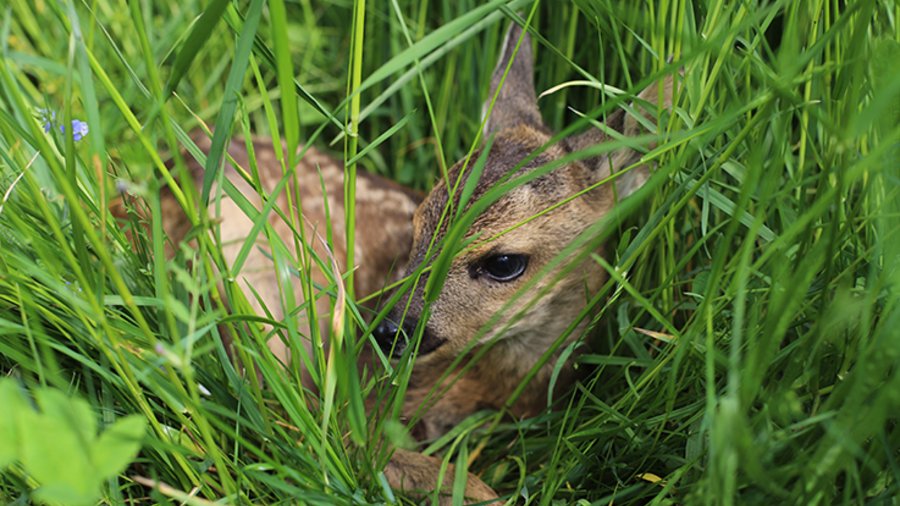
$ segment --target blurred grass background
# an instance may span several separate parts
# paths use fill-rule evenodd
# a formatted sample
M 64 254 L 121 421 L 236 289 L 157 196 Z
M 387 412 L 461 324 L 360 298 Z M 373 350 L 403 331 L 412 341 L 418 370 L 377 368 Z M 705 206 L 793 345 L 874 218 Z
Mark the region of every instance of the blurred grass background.
M 358 389 L 338 389 L 332 412 L 324 412 L 262 353 L 264 338 L 242 325 L 247 308 L 230 282 L 225 288 L 233 316 L 216 301 L 217 244 L 209 239 L 166 263 L 158 228 L 131 244 L 106 210 L 122 188 L 156 208 L 168 153 L 176 152 L 199 122 L 317 145 L 341 158 L 379 142 L 359 160 L 360 168 L 424 190 L 471 148 L 499 46 L 510 17 L 535 10 L 537 90 L 571 84 L 539 101 L 547 124 L 558 131 L 585 113 L 605 114 L 613 109 L 596 82 L 635 92 L 660 75 L 683 69 L 685 78 L 670 139 L 651 152 L 659 173 L 638 196 L 607 257 L 621 283 L 611 285 L 594 322 L 598 349 L 578 358 L 584 379 L 553 414 L 483 429 L 478 418 L 444 441 L 448 460 L 477 453 L 471 467 L 514 504 L 895 504 L 900 486 L 900 305 L 900 126 L 900 9 L 893 1 L 702 1 L 616 2 L 609 0 L 533 1 L 218 1 L 12 0 L 0 8 L 0 337 L 0 370 L 29 387 L 46 385 L 87 398 L 103 426 L 127 414 L 142 414 L 150 424 L 141 454 L 124 474 L 105 483 L 104 502 L 311 504 L 407 502 L 387 489 L 379 472 L 386 459 L 382 447 L 367 443 L 398 426 L 371 418 L 361 439 L 353 408 Z M 245 353 L 257 359 L 266 387 L 242 376 L 225 356 L 216 323 L 230 324 Z M 0 501 L 26 505 L 37 483 L 17 464 L 0 473 Z M 91 132 L 77 144 L 55 130 L 45 135 L 36 110 L 55 110 L 61 125 L 84 119 Z M 350 122 L 348 89 L 359 89 L 359 147 L 347 148 L 340 136 Z M 170 486 L 153 490 L 132 479 L 144 476 Z M 353 85 L 352 62 L 361 63 L 361 83 Z M 361 44 L 353 45 L 352 34 L 364 26 Z

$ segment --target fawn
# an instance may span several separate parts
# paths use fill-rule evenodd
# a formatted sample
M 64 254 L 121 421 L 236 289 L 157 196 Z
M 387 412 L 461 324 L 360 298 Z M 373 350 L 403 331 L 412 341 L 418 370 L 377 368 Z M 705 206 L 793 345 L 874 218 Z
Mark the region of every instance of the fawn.
M 546 408 L 552 361 L 538 370 L 520 397 L 510 404 L 509 397 L 548 349 L 561 349 L 560 337 L 587 303 L 586 293 L 595 293 L 607 278 L 605 271 L 582 250 L 551 269 L 543 269 L 577 237 L 609 213 L 617 201 L 638 189 L 649 177 L 638 150 L 623 147 L 611 153 L 569 161 L 507 192 L 476 216 L 464 238 L 476 240 L 453 257 L 442 286 L 426 305 L 426 273 L 374 329 L 373 336 L 381 350 L 397 359 L 408 346 L 416 346 L 415 362 L 404 403 L 404 416 L 422 416 L 413 433 L 418 439 L 439 437 L 470 414 L 482 409 L 508 409 L 513 416 L 528 417 Z M 491 96 L 498 95 L 485 124 L 485 138 L 491 139 L 489 150 L 476 151 L 469 166 L 484 156 L 483 169 L 466 204 L 466 208 L 507 177 L 524 174 L 610 138 L 598 128 L 551 144 L 552 133 L 542 122 L 534 90 L 531 39 L 514 23 L 508 32 L 491 83 Z M 416 275 L 435 260 L 429 249 L 433 239 L 439 245 L 449 230 L 441 215 L 447 205 L 460 206 L 460 190 L 453 195 L 441 180 L 423 200 L 421 196 L 389 181 L 361 173 L 357 183 L 356 291 L 362 295 L 383 287 L 405 263 L 405 276 Z M 344 172 L 339 163 L 310 147 L 296 168 L 296 183 L 285 191 L 300 192 L 303 218 L 314 228 L 324 229 L 327 203 L 333 230 L 343 230 L 344 215 L 340 199 Z M 291 287 L 280 286 L 269 255 L 254 247 L 237 277 L 260 297 L 247 297 L 259 312 L 264 304 L 275 320 L 285 316 L 279 290 L 301 292 L 295 275 Z M 409 492 L 436 490 L 440 460 L 410 451 L 396 450 L 385 473 L 392 486 Z M 233 201 L 223 198 L 213 213 L 220 223 L 225 259 L 230 264 L 249 237 L 253 223 Z M 248 144 L 256 159 L 263 190 L 270 193 L 283 175 L 272 142 L 255 139 L 249 144 L 233 140 L 228 151 L 240 167 L 249 163 Z M 164 195 L 164 228 L 175 243 L 183 238 L 188 228 L 177 204 Z M 639 94 L 648 111 L 672 107 L 672 79 Z M 620 109 L 607 118 L 607 126 L 627 137 L 644 132 L 640 121 Z M 494 501 L 499 496 L 478 478 L 469 474 L 465 496 L 473 501 Z M 263 205 L 257 191 L 230 167 L 225 175 L 258 209 Z M 447 180 L 464 188 L 472 171 L 461 161 L 450 170 Z M 334 233 L 334 256 L 341 270 L 348 269 L 342 234 Z M 277 234 L 290 238 L 293 228 L 274 212 L 268 218 Z M 289 361 L 287 346 L 277 337 L 268 342 L 274 355 Z M 563 385 L 572 378 L 571 366 L 565 366 L 557 384 Z M 329 313 L 327 296 L 314 302 L 322 315 Z M 518 293 L 527 282 L 540 298 Z M 276 205 L 287 212 L 286 192 L 280 193 Z M 208 139 L 196 137 L 200 150 L 209 150 Z M 202 166 L 190 161 L 195 176 L 202 178 Z M 468 358 L 478 353 L 481 359 L 465 368 Z M 324 273 L 314 271 L 311 275 L 324 285 Z M 324 254 L 319 242 L 311 247 Z M 576 269 L 562 268 L 577 261 Z M 416 412 L 426 402 L 424 413 Z
M 555 343 L 585 307 L 590 294 L 595 293 L 607 279 L 604 269 L 584 254 L 573 254 L 557 267 L 540 272 L 577 237 L 608 214 L 616 202 L 637 190 L 648 179 L 648 167 L 639 163 L 642 153 L 628 147 L 610 153 L 567 163 L 506 192 L 477 216 L 464 237 L 476 241 L 453 257 L 441 291 L 426 305 L 426 282 L 420 282 L 372 332 L 382 350 L 398 358 L 413 341 L 418 326 L 421 336 L 404 404 L 404 413 L 413 413 L 424 404 L 428 406 L 416 428 L 416 437 L 433 440 L 479 409 L 507 409 L 518 418 L 532 416 L 546 408 L 553 360 L 539 369 L 519 398 L 509 405 L 510 396 L 550 347 L 560 350 L 565 342 Z M 551 145 L 552 132 L 542 123 L 534 87 L 530 37 L 514 23 L 507 33 L 484 108 L 487 113 L 491 97 L 498 95 L 485 124 L 485 137 L 493 139 L 482 170 L 468 202 L 473 202 L 506 177 L 520 175 L 611 138 L 596 128 Z M 439 220 L 448 202 L 458 208 L 461 191 L 451 196 L 444 180 L 438 182 L 414 213 L 414 239 L 405 274 L 412 277 L 435 258 L 427 254 L 431 244 L 445 238 L 449 228 Z M 637 97 L 651 106 L 649 111 L 672 108 L 673 80 L 668 77 L 662 84 L 649 87 Z M 629 137 L 643 132 L 639 121 L 620 109 L 607 118 L 607 126 Z M 450 170 L 447 180 L 463 189 L 470 172 L 462 160 Z M 431 464 L 422 462 L 419 484 L 407 476 L 406 489 L 435 487 L 426 470 Z M 563 386 L 572 379 L 571 365 L 565 365 L 556 385 Z M 497 497 L 491 492 L 471 498 L 484 501 Z M 614 183 L 600 184 L 616 171 L 621 171 Z M 481 355 L 477 361 L 460 360 L 460 355 Z M 563 274 L 562 268 L 575 261 L 579 265 Z M 428 322 L 418 322 L 428 305 Z M 531 281 L 529 294 L 517 293 Z M 573 199 L 565 201 L 594 185 L 598 186 Z M 442 244 L 446 248 L 458 248 L 459 244 Z M 435 400 L 430 398 L 435 390 L 441 393 Z M 470 159 L 475 160 L 484 153 L 478 151 Z M 522 165 L 531 153 L 540 153 Z M 446 374 L 454 366 L 460 372 Z M 412 474 L 408 468 L 397 471 Z

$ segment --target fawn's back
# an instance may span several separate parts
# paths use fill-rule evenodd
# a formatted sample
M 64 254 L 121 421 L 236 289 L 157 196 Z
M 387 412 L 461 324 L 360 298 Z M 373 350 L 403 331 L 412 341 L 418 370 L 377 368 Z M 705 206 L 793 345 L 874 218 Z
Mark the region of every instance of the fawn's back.
M 208 211 L 222 245 L 223 255 L 227 266 L 233 266 L 247 243 L 252 242 L 239 271 L 232 273 L 255 311 L 261 315 L 270 314 L 275 321 L 282 321 L 288 315 L 298 318 L 302 335 L 309 337 L 308 310 L 286 307 L 282 295 L 286 289 L 292 292 L 298 305 L 303 303 L 303 291 L 297 259 L 299 255 L 316 255 L 322 262 L 309 261 L 311 278 L 315 287 L 333 287 L 334 279 L 330 261 L 334 259 L 341 273 L 347 272 L 347 247 L 345 238 L 344 171 L 340 163 L 312 147 L 308 147 L 292 173 L 285 174 L 272 140 L 257 138 L 249 141 L 237 138 L 229 142 L 227 153 L 234 162 L 226 161 L 223 175 L 257 211 L 264 210 L 263 195 L 276 200 L 267 217 L 273 235 L 268 237 L 264 231 L 255 232 L 253 221 L 235 200 L 222 190 L 221 198 L 212 198 Z M 360 171 L 357 179 L 355 257 L 357 267 L 354 278 L 354 287 L 358 296 L 375 292 L 395 280 L 405 264 L 412 241 L 412 216 L 421 198 L 420 194 L 386 179 Z M 174 244 L 182 242 L 191 224 L 169 193 L 163 196 L 163 227 Z M 273 244 L 283 244 L 288 252 L 292 271 L 280 277 L 273 260 Z M 284 364 L 290 360 L 289 347 L 282 336 L 276 335 L 268 343 L 270 349 Z M 332 297 L 325 293 L 317 293 L 315 303 L 316 314 L 328 322 Z M 203 178 L 203 165 L 189 156 L 187 166 L 199 187 Z M 199 131 L 191 137 L 201 151 L 208 154 L 212 139 Z M 244 178 L 235 166 L 250 175 L 255 165 L 259 189 Z M 296 246 L 301 224 L 305 229 L 306 243 L 299 252 Z M 285 177 L 288 181 L 277 194 L 273 193 Z M 216 195 L 221 185 L 214 185 L 212 195 Z M 327 229 L 331 229 L 330 242 L 326 241 Z M 283 286 L 286 279 L 291 286 Z M 323 325 L 327 334 L 328 323 Z

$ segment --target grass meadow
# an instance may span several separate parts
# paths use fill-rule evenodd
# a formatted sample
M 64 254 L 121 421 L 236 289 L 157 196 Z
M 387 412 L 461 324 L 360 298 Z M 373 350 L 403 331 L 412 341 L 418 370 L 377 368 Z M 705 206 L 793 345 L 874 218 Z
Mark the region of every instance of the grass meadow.
M 6 0 L 0 11 L 0 404 L 0 504 L 415 504 L 415 500 L 389 488 L 381 471 L 388 458 L 382 439 L 403 444 L 405 427 L 391 416 L 409 368 L 389 368 L 356 378 L 353 354 L 367 339 L 368 312 L 351 296 L 336 306 L 348 329 L 344 351 L 316 362 L 338 387 L 312 392 L 300 389 L 298 363 L 282 369 L 266 352 L 264 331 L 228 270 L 208 220 L 197 220 L 195 243 L 167 261 L 162 230 L 132 213 L 124 223 L 109 212 L 123 193 L 150 216 L 158 216 L 161 187 L 178 188 L 188 213 L 198 217 L 197 188 L 175 179 L 166 162 L 189 143 L 187 133 L 205 123 L 224 139 L 229 133 L 281 137 L 289 145 L 312 144 L 350 163 L 347 171 L 369 171 L 424 191 L 473 147 L 502 37 L 511 19 L 530 20 L 536 48 L 536 81 L 545 122 L 556 131 L 607 115 L 656 78 L 683 71 L 684 78 L 664 141 L 644 156 L 655 164 L 654 176 L 599 233 L 610 245 L 601 259 L 613 278 L 596 297 L 586 350 L 576 360 L 583 379 L 546 414 L 524 421 L 482 412 L 424 450 L 476 472 L 511 504 L 557 505 L 718 504 L 897 504 L 900 486 L 900 8 L 892 0 L 666 0 L 642 2 L 603 0 L 369 0 Z M 243 374 L 227 356 L 219 333 L 227 330 L 262 379 Z M 381 391 L 386 408 L 373 416 L 361 411 L 363 397 Z M 286 259 L 293 273 L 304 271 L 299 259 Z M 297 326 L 281 324 L 294 340 Z

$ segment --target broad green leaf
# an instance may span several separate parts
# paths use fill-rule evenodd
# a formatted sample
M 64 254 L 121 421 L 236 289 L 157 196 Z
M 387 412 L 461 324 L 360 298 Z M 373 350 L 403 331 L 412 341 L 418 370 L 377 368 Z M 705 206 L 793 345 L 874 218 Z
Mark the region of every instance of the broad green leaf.
M 72 506 L 87 506 L 96 504 L 100 496 L 98 486 L 93 489 L 86 487 L 82 489 L 76 489 L 66 484 L 56 483 L 51 484 L 39 487 L 34 493 L 35 498 L 42 503 L 55 506 L 61 505 Z
M 0 471 L 18 458 L 19 438 L 16 421 L 18 416 L 25 410 L 29 409 L 24 400 L 15 381 L 10 379 L 1 379 L 0 384 L 0 406 L 4 406 L 3 413 L 0 417 Z
M 20 460 L 27 473 L 41 485 L 35 494 L 42 502 L 69 504 L 88 504 L 98 496 L 99 484 L 89 458 L 90 448 L 81 435 L 82 430 L 73 426 L 72 420 L 58 417 L 58 413 L 64 413 L 68 409 L 63 409 L 39 414 L 28 410 L 21 415 L 19 428 L 22 440 Z
M 123 471 L 128 464 L 134 459 L 141 447 L 141 442 L 146 429 L 146 422 L 144 418 L 138 415 L 130 415 L 122 418 L 106 429 L 94 443 L 91 449 L 91 458 L 93 462 L 97 477 L 106 479 Z
M 41 411 L 41 417 L 55 420 L 67 426 L 69 431 L 76 435 L 85 447 L 95 438 L 97 433 L 96 416 L 87 401 L 76 397 L 71 397 L 60 390 L 49 388 L 41 388 L 34 393 L 38 406 Z

